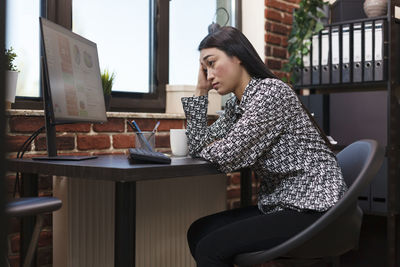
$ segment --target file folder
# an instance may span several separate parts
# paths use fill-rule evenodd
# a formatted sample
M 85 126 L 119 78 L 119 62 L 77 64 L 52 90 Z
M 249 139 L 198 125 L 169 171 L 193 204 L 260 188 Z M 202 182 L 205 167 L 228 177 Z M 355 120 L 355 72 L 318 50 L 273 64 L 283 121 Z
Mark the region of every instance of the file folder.
M 299 67 L 295 67 L 294 72 L 294 76 L 295 80 L 294 81 L 295 85 L 299 86 L 302 85 L 302 81 L 301 80 L 302 76 L 302 72 L 300 68 Z
M 384 22 L 382 21 L 376 21 L 374 30 L 375 32 L 375 43 L 374 64 L 374 80 L 378 81 L 383 80 L 384 80 L 385 71 L 384 52 Z
M 364 28 L 364 66 L 363 77 L 363 81 L 372 81 L 373 79 L 373 64 L 372 59 L 373 49 L 373 41 L 372 36 L 373 38 L 372 27 L 372 22 L 368 22 L 370 23 L 365 23 Z
M 319 54 L 320 54 L 319 34 L 315 34 L 312 38 L 312 84 L 320 84 L 320 61 L 319 63 L 320 58 Z
M 331 48 L 332 46 L 332 64 L 331 68 L 332 74 L 332 83 L 340 83 L 340 70 L 339 66 L 340 60 L 339 55 L 340 51 L 339 38 L 339 27 L 334 27 L 332 28 L 331 37 L 332 43 Z
M 361 23 L 357 23 L 353 25 L 353 82 L 361 82 L 362 80 L 362 68 L 361 64 L 362 58 L 362 25 Z
M 342 29 L 342 82 L 345 83 L 349 83 L 350 81 L 350 26 L 348 25 L 344 25 Z
M 321 79 L 321 83 L 324 84 L 330 83 L 330 75 L 329 56 L 329 31 L 328 29 L 324 29 L 321 33 Z
M 302 78 L 302 85 L 310 85 L 311 83 L 311 79 L 310 56 L 311 56 L 310 52 L 305 55 L 303 55 L 303 61 Z M 307 40 L 304 40 L 304 44 L 308 43 L 307 42 Z

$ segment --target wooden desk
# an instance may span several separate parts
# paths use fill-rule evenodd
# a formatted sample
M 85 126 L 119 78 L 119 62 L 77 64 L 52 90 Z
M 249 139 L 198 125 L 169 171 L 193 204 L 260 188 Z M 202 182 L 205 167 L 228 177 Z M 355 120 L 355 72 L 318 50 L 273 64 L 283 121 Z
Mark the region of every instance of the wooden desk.
M 121 155 L 106 155 L 94 159 L 82 161 L 37 161 L 29 159 L 12 159 L 8 160 L 8 170 L 23 173 L 22 186 L 22 196 L 38 196 L 37 182 L 38 174 L 64 176 L 85 179 L 114 181 L 116 183 L 115 190 L 115 266 L 135 266 L 135 244 L 136 199 L 135 197 L 137 181 L 151 180 L 193 176 L 202 176 L 216 174 L 220 173 L 213 165 L 205 161 L 199 159 L 185 158 L 172 158 L 172 165 L 161 165 L 147 164 L 133 165 L 129 163 L 127 156 Z M 21 233 L 21 254 L 24 255 L 27 248 L 28 241 L 32 233 L 34 220 L 33 218 L 25 218 L 22 220 Z

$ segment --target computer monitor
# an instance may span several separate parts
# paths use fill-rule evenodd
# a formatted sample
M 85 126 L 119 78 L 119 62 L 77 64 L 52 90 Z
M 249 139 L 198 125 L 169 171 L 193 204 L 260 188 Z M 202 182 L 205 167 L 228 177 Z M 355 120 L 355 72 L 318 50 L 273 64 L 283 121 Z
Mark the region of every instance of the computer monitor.
M 55 132 L 55 125 L 60 124 L 86 122 L 95 123 L 106 122 L 107 120 L 98 56 L 97 47 L 95 43 L 67 29 L 44 18 L 40 18 L 41 39 L 43 48 L 42 67 L 42 75 L 43 93 L 46 124 L 47 144 L 48 156 L 51 157 L 57 156 Z

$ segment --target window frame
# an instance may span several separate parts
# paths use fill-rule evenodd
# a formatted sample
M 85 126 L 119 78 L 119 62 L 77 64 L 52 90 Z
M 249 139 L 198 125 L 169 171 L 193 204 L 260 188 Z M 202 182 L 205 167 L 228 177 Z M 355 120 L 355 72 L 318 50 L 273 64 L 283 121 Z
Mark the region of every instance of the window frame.
M 161 113 L 165 112 L 166 98 L 166 92 L 165 88 L 168 83 L 169 71 L 168 72 L 169 60 L 169 0 L 150 0 L 150 59 L 152 59 L 150 63 L 150 71 L 153 75 L 149 77 L 150 93 L 112 92 L 111 106 L 110 111 L 129 112 L 148 112 Z M 46 18 L 68 29 L 72 29 L 72 0 L 42 0 L 42 9 L 45 2 L 46 4 Z M 40 97 L 17 97 L 15 103 L 12 104 L 12 108 L 21 109 L 43 109 L 42 90 L 42 85 L 40 85 Z

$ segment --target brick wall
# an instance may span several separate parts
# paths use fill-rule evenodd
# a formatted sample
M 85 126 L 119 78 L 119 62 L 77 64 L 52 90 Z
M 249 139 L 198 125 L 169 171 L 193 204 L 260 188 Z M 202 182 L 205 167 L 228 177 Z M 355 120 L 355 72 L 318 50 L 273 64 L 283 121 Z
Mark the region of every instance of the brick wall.
M 288 74 L 281 71 L 282 67 L 289 57 L 287 50 L 288 42 L 288 38 L 291 28 L 293 18 L 292 13 L 294 8 L 298 8 L 299 0 L 265 0 L 265 31 L 265 53 L 266 57 L 265 61 L 267 65 L 279 78 L 288 77 Z
M 103 124 L 91 124 L 85 123 L 62 125 L 56 126 L 57 136 L 57 147 L 59 155 L 69 155 L 73 154 L 82 155 L 126 154 L 129 147 L 134 147 L 134 134 L 125 121 L 135 119 L 142 131 L 151 131 L 157 121 L 161 121 L 156 136 L 156 150 L 166 153 L 170 153 L 169 132 L 170 128 L 184 128 L 186 124 L 183 116 L 175 118 L 158 113 L 154 119 L 154 114 L 117 113 L 108 118 L 108 122 Z M 19 149 L 30 135 L 44 124 L 44 119 L 40 112 L 23 112 L 8 112 L 7 125 L 7 145 L 8 157 L 15 158 Z M 38 266 L 52 266 L 52 217 L 50 213 L 46 218 L 44 227 L 41 233 L 38 249 Z M 19 267 L 19 232 L 20 220 L 12 217 L 10 226 L 8 239 L 9 249 L 9 258 L 12 267 Z M 228 197 L 227 205 L 228 209 L 239 206 L 240 188 L 240 173 L 233 173 L 228 175 L 227 193 Z M 46 154 L 46 137 L 44 131 L 32 142 L 23 158 Z M 39 176 L 39 196 L 52 196 L 52 176 Z M 13 197 L 15 178 L 15 173 L 6 174 L 8 199 Z M 209 122 L 213 122 L 216 117 L 212 117 Z

